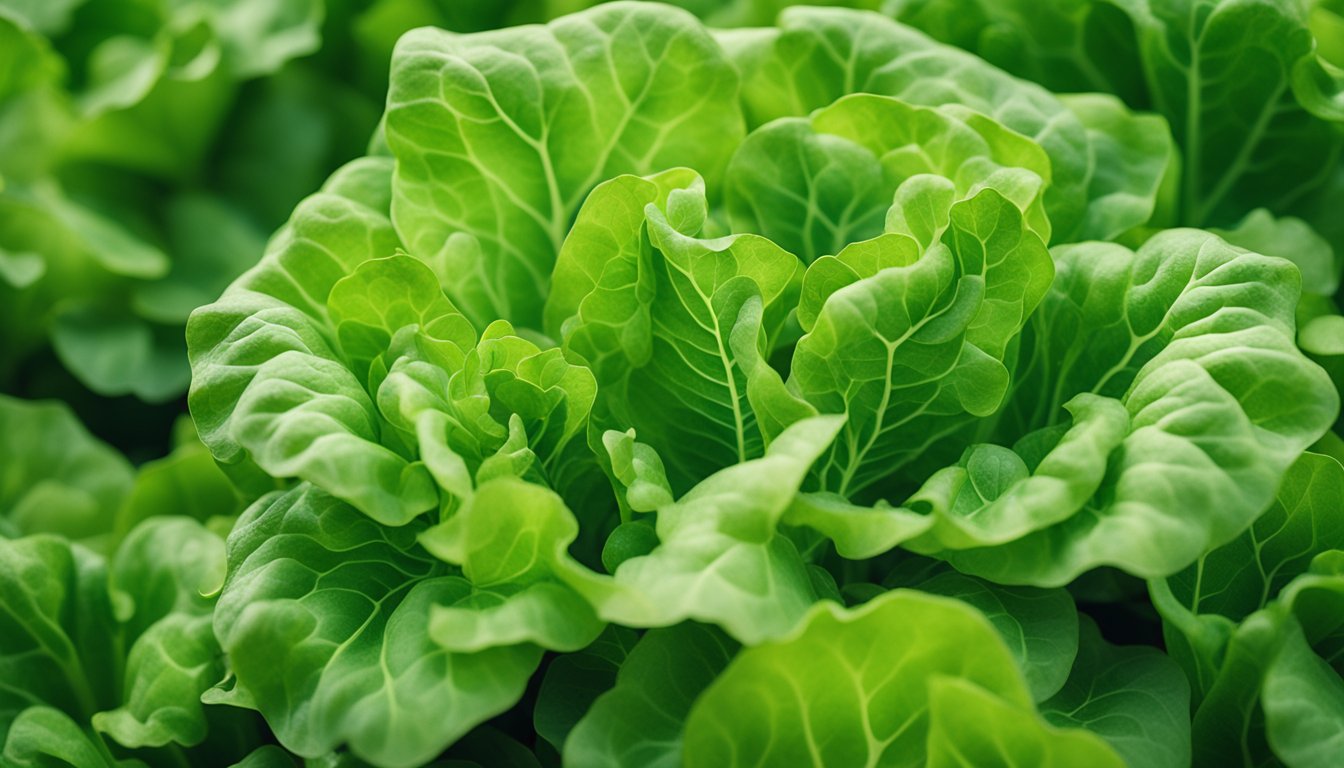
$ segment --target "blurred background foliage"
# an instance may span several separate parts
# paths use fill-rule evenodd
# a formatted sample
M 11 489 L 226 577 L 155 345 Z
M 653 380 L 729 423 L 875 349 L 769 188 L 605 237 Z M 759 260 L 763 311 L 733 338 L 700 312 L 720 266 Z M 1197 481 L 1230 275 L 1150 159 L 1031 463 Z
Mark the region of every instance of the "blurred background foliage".
M 596 4 L 591 0 L 0 0 L 0 392 L 27 399 L 64 399 L 91 431 L 139 462 L 166 454 L 190 379 L 182 328 L 191 310 L 216 298 L 229 283 L 259 259 L 267 239 L 300 200 L 342 163 L 365 152 L 381 114 L 392 48 L 403 31 L 428 24 L 464 32 L 542 21 Z M 714 25 L 771 24 L 785 0 L 676 0 Z M 844 5 L 879 6 L 874 0 Z

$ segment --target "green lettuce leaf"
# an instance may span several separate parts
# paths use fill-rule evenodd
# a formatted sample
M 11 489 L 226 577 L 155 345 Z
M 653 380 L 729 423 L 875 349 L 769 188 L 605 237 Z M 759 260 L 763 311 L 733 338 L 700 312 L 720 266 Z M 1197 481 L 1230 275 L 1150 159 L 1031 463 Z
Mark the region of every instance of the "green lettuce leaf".
M 839 9 L 793 8 L 781 13 L 778 29 L 723 33 L 721 39 L 744 77 L 742 95 L 749 124 L 758 125 L 782 116 L 802 116 L 851 92 L 893 96 L 911 104 L 932 106 L 955 104 L 975 110 L 1038 142 L 1051 160 L 1053 184 L 1044 195 L 1056 242 L 1108 239 L 1144 223 L 1158 211 L 1158 194 L 1173 157 L 1166 127 L 1159 117 L 1131 115 L 1116 103 L 1104 120 L 1096 113 L 1094 97 L 1080 114 L 1040 87 L 1016 79 L 977 58 L 938 43 L 879 14 Z
M 956 446 L 955 434 L 971 422 L 996 412 L 1009 390 L 1010 374 L 1005 362 L 1015 338 L 1049 287 L 1053 269 L 1041 238 L 1025 227 L 1024 213 L 991 186 L 958 203 L 946 197 L 930 205 L 937 229 L 913 228 L 912 236 L 926 236 L 923 247 L 896 233 L 849 246 L 838 255 L 818 260 L 808 269 L 798 313 L 805 332 L 793 354 L 788 388 L 823 412 L 847 414 L 846 426 L 819 471 L 820 488 L 847 496 L 856 495 L 917 459 L 930 460 L 925 452 Z
M 0 381 L 8 392 L 24 388 L 18 365 L 38 358 L 49 343 L 63 366 L 91 391 L 106 398 L 130 394 L 151 403 L 169 402 L 185 391 L 191 374 L 184 361 L 181 327 L 191 309 L 212 299 L 260 256 L 265 234 L 310 186 L 290 187 L 279 217 L 250 215 L 245 193 L 226 201 L 237 189 L 220 180 L 240 159 L 233 150 L 233 132 L 259 110 L 245 81 L 272 76 L 320 48 L 324 0 L 185 0 L 171 3 L 94 0 L 43 2 L 5 0 L 0 11 L 0 177 L 0 321 Z M 370 107 L 354 122 L 358 140 L 320 158 L 306 178 L 311 184 L 361 147 L 377 118 Z M 261 184 L 276 188 L 273 175 Z
M 144 768 L 145 764 L 138 760 L 118 760 L 110 753 L 105 745 L 92 736 L 64 712 L 50 707 L 36 706 L 24 710 L 12 724 L 0 755 L 7 764 L 20 768 L 38 768 L 51 765 L 70 766 L 74 768 Z
M 1000 586 L 947 569 L 915 585 L 920 591 L 956 598 L 976 608 L 992 623 L 1022 671 L 1034 700 L 1042 702 L 1056 695 L 1065 685 L 1079 650 L 1079 621 L 1073 600 L 1066 590 Z
M 52 533 L 99 546 L 99 539 L 112 531 L 120 508 L 132 489 L 133 471 L 129 462 L 115 450 L 93 437 L 62 402 L 32 402 L 0 396 L 0 461 L 6 468 L 0 479 L 0 535 L 13 538 L 33 533 Z
M 1125 765 L 1102 739 L 1083 730 L 1050 726 L 1034 709 L 1028 689 L 1007 648 L 984 616 L 959 601 L 904 590 L 892 592 L 851 611 L 826 603 L 814 609 L 795 633 L 781 640 L 743 650 L 694 703 L 684 728 L 683 755 L 687 763 L 731 766 L 765 764 L 850 765 L 854 764 L 1009 765 L 1021 763 L 1071 765 Z
M 614 767 L 636 764 L 657 768 L 674 768 L 683 764 L 681 735 L 687 716 L 698 696 L 728 664 L 739 648 L 736 642 L 713 628 L 689 622 L 662 629 L 653 629 L 643 635 L 621 664 L 613 687 L 595 700 L 565 741 L 563 753 L 566 764 Z
M 113 534 L 118 542 L 144 520 L 165 515 L 178 515 L 188 517 L 210 528 L 220 525 L 230 525 L 243 508 L 243 495 L 219 468 L 192 428 L 181 443 L 168 456 L 141 464 L 137 469 L 133 485 L 117 513 Z M 189 417 L 184 419 L 187 425 L 191 424 Z
M 474 35 L 456 35 L 438 30 L 420 29 L 400 39 L 393 60 L 387 118 L 388 143 L 398 163 L 394 186 L 393 217 L 410 251 L 439 268 L 450 296 L 479 325 L 499 317 L 529 328 L 539 328 L 551 268 L 575 214 L 594 185 L 623 173 L 645 174 L 673 166 L 691 165 L 715 182 L 744 127 L 734 96 L 737 80 L 732 68 L 702 25 L 686 12 L 652 5 L 614 4 L 564 18 L 544 27 L 523 27 Z
M 1056 726 L 1084 728 L 1100 736 L 1131 766 L 1178 767 L 1190 765 L 1191 737 L 1189 717 L 1189 685 L 1177 664 L 1158 650 L 1141 646 L 1116 646 L 1104 641 L 1091 619 L 1083 619 L 1077 656 L 1066 681 L 1058 692 L 1039 706 L 1044 718 Z
M 223 676 L 225 664 L 212 627 L 213 596 L 224 578 L 224 541 L 189 518 L 159 516 L 136 527 L 120 545 L 110 563 L 108 584 L 127 649 L 121 707 L 93 715 L 92 725 L 126 747 L 160 747 L 173 743 L 191 747 L 204 741 L 208 729 L 207 716 L 200 696 Z
M 1107 563 L 1147 577 L 1176 573 L 1210 548 L 1237 536 L 1270 502 L 1282 476 L 1300 452 L 1316 440 L 1337 414 L 1338 399 L 1321 370 L 1299 354 L 1293 342 L 1293 314 L 1298 294 L 1297 272 L 1289 263 L 1233 249 L 1205 232 L 1173 231 L 1156 236 L 1135 254 L 1113 245 L 1072 245 L 1055 250 L 1057 280 L 1036 316 L 1007 423 L 1037 425 L 1058 419 L 1058 404 L 1071 398 L 1072 425 L 1053 427 L 1022 439 L 1014 452 L 988 447 L 971 448 L 958 467 L 930 479 L 911 501 L 927 505 L 950 526 L 936 527 L 914 546 L 918 551 L 939 552 L 957 567 L 999 581 L 1060 584 L 1087 569 Z M 1027 500 L 1038 492 L 1057 500 L 1044 507 Z
M 1184 225 L 1229 224 L 1248 210 L 1264 206 L 1278 213 L 1290 209 L 1320 189 L 1335 167 L 1344 139 L 1330 122 L 1341 120 L 1340 79 L 1312 34 L 1329 29 L 1322 13 L 1308 14 L 1309 2 L 1270 3 L 1235 0 L 1067 0 L 1045 3 L 968 0 L 896 0 L 886 8 L 897 18 L 945 41 L 976 53 L 1011 72 L 1062 91 L 1093 90 L 1117 94 L 1134 108 L 1153 109 L 1165 117 L 1183 154 L 1178 220 Z
M 898 188 L 909 179 L 926 173 L 952 180 L 956 199 L 968 198 L 985 186 L 996 188 L 1028 212 L 1031 228 L 1048 242 L 1050 226 L 1039 196 L 1051 178 L 1050 161 L 1039 145 L 981 115 L 951 106 L 934 109 L 911 106 L 894 99 L 863 94 L 846 96 L 804 118 L 780 118 L 753 131 L 736 151 L 725 174 L 726 204 L 735 230 L 761 233 L 809 263 L 824 255 L 839 253 L 846 245 L 882 234 Z M 1024 169 L 1036 175 L 1011 173 L 1010 168 Z
M 1096 92 L 1117 94 L 1138 109 L 1148 106 L 1133 21 L 1125 13 L 1125 4 L 1087 0 L 1055 0 L 1045 3 L 1003 2 L 996 0 L 887 0 L 882 10 L 904 24 L 910 25 L 943 42 L 972 52 L 998 67 L 1060 93 Z
M 1344 494 L 1344 466 L 1331 457 L 1306 452 L 1292 465 L 1271 507 L 1243 535 L 1203 556 L 1194 566 L 1163 581 L 1151 582 L 1152 600 L 1162 615 L 1167 643 L 1189 679 L 1196 698 L 1193 726 L 1195 765 L 1219 765 L 1231 761 L 1259 763 L 1277 759 L 1290 766 L 1327 766 L 1344 755 L 1344 734 L 1337 725 L 1344 708 L 1344 686 L 1337 654 L 1344 641 L 1339 619 L 1344 593 L 1344 532 L 1339 515 Z
M 649 553 L 624 559 L 611 577 L 597 576 L 574 566 L 562 570 L 559 576 L 584 595 L 605 621 L 640 627 L 668 626 L 690 619 L 718 625 L 736 639 L 750 644 L 787 633 L 819 597 L 810 571 L 792 540 L 778 531 L 777 525 L 815 461 L 835 437 L 843 419 L 825 415 L 802 421 L 785 430 L 767 449 L 764 456 L 718 471 L 671 504 L 658 509 L 655 527 L 658 543 Z
M 441 290 L 432 269 L 402 252 L 388 216 L 392 163 L 377 157 L 354 162 L 299 208 L 257 268 L 231 287 L 219 301 L 195 312 L 187 328 L 195 375 L 190 400 L 203 440 L 217 459 L 237 477 L 262 471 L 274 477 L 306 480 L 352 504 L 382 523 L 399 526 L 443 504 L 449 507 L 470 495 L 470 486 L 501 472 L 561 484 L 584 459 L 569 449 L 574 437 L 583 432 L 596 387 L 588 370 L 567 364 L 558 349 L 545 349 L 518 335 L 506 321 L 494 322 L 479 335 Z
M 0 732 L 4 732 L 22 711 L 31 706 L 48 706 L 84 724 L 98 711 L 114 704 L 119 686 L 120 653 L 115 646 L 116 623 L 107 590 L 106 565 L 99 556 L 46 534 L 14 540 L 0 540 L 0 606 L 0 627 L 7 642 L 0 654 L 0 665 L 6 685 L 0 689 Z
M 531 643 L 555 650 L 570 651 L 581 649 L 596 639 L 603 628 L 592 606 L 563 580 L 568 569 L 580 567 L 569 562 L 565 549 L 578 535 L 578 523 L 558 495 L 544 487 L 505 476 L 483 482 L 457 512 L 419 537 L 422 544 L 438 558 L 459 566 L 474 591 L 450 606 L 431 607 L 428 632 L 438 644 L 451 651 L 469 653 L 496 647 Z
M 797 258 L 765 238 L 748 234 L 708 240 L 698 236 L 708 216 L 703 180 L 695 173 L 673 170 L 650 178 L 620 177 L 601 185 L 586 201 L 556 263 L 553 294 L 546 307 L 547 330 L 562 337 L 566 354 L 590 367 L 598 383 L 595 428 L 624 430 L 633 427 L 640 441 L 653 446 L 661 456 L 673 488 L 681 492 L 721 467 L 759 457 L 768 439 L 749 401 L 749 378 L 738 359 L 738 348 L 748 346 L 763 357 L 773 348 L 800 289 L 803 267 Z
M 357 756 L 383 766 L 414 766 L 428 761 L 475 726 L 514 704 L 541 659 L 542 648 L 526 643 L 455 652 L 437 644 L 431 635 L 433 608 L 453 608 L 473 599 L 472 585 L 416 544 L 417 526 L 384 527 L 325 492 L 303 484 L 289 492 L 264 498 L 246 512 L 228 539 L 229 570 L 214 617 L 215 633 L 231 661 L 232 681 L 207 699 L 260 710 L 286 750 L 316 759 L 344 744 Z
M 567 739 L 597 699 L 617 685 L 619 670 L 641 638 L 634 630 L 616 626 L 608 626 L 595 642 L 582 650 L 554 658 L 547 667 L 539 689 L 533 715 L 533 723 L 537 734 L 557 750 L 563 749 Z
M 366 386 L 347 365 L 327 304 L 336 283 L 367 260 L 395 255 L 400 243 L 388 220 L 390 161 L 369 158 L 349 165 L 330 180 L 324 191 L 308 199 L 273 241 L 262 264 L 230 288 L 220 300 L 193 313 L 187 329 L 188 349 L 192 356 L 193 378 L 190 402 L 203 441 L 222 464 L 238 474 L 261 469 L 278 478 L 296 477 L 314 482 L 382 521 L 403 523 L 438 503 L 429 472 L 379 440 L 384 427 Z

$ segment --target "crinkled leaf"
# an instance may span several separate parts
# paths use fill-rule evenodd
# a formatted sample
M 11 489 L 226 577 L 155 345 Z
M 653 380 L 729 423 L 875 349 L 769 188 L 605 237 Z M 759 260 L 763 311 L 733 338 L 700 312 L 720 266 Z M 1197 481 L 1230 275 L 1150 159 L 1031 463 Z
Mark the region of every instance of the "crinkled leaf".
M 1022 195 L 1017 205 L 1030 213 L 1030 226 L 1047 242 L 1051 231 L 1039 195 L 1050 179 L 1050 162 L 1039 145 L 985 117 L 952 107 L 937 109 L 910 106 L 893 98 L 852 94 L 803 118 L 780 118 L 752 132 L 735 153 L 726 174 L 726 202 L 736 230 L 762 233 L 809 263 L 824 255 L 839 253 L 846 245 L 881 234 L 898 187 L 910 177 L 929 173 L 952 180 L 957 198 L 967 197 L 985 186 Z M 1024 169 L 1039 177 L 1035 184 L 1009 172 L 1010 168 Z
M 1072 513 L 1058 506 L 1004 519 L 1039 529 L 1008 542 L 940 554 L 960 569 L 1000 581 L 1061 584 L 1088 568 L 1108 563 L 1145 577 L 1168 575 L 1188 565 L 1208 549 L 1237 535 L 1270 503 L 1282 477 L 1298 454 L 1324 432 L 1338 410 L 1338 399 L 1323 372 L 1300 355 L 1292 339 L 1293 315 L 1299 291 L 1297 271 L 1290 263 L 1231 248 L 1209 234 L 1192 231 L 1172 231 L 1156 236 L 1134 254 L 1114 245 L 1088 244 L 1055 249 L 1057 280 L 1035 316 L 1009 421 L 1035 426 L 1055 420 L 1061 400 L 1088 393 L 1120 399 L 1129 423 L 1120 434 L 1110 429 L 1087 436 L 1089 417 L 1075 412 L 1072 427 L 1045 431 L 1017 446 L 1034 464 L 1001 452 L 1019 479 L 1049 468 L 1052 475 L 1069 462 L 1060 450 L 1073 435 L 1105 458 L 1069 480 L 1095 489 L 1083 502 L 1071 491 Z M 1015 495 L 1017 482 L 998 482 L 988 490 L 968 488 L 966 472 L 929 482 L 916 497 L 941 509 L 975 511 L 980 501 Z M 965 546 L 946 538 L 941 545 L 922 544 L 921 551 Z
M 478 652 L 452 652 L 434 642 L 429 631 L 434 606 L 451 606 L 472 596 L 471 582 L 454 575 L 415 543 L 417 526 L 383 527 L 332 496 L 304 484 L 289 493 L 264 498 L 245 513 L 229 538 L 229 573 L 215 613 L 215 632 L 230 659 L 239 692 L 221 697 L 260 710 L 284 747 L 304 757 L 318 757 L 346 743 L 354 754 L 383 766 L 412 766 L 426 762 L 479 723 L 516 703 L 541 657 L 541 649 L 526 644 L 484 649 Z
M 324 190 L 306 200 L 272 242 L 262 263 L 230 288 L 219 301 L 194 312 L 186 330 L 193 371 L 190 403 L 203 441 L 223 466 L 241 465 L 234 473 L 258 466 L 274 477 L 305 479 L 350 502 L 377 519 L 401 524 L 438 503 L 432 480 L 425 468 L 382 444 L 385 427 L 369 393 L 343 357 L 336 329 L 328 325 L 327 301 L 337 283 L 368 260 L 392 256 L 400 245 L 388 217 L 391 166 L 385 159 L 365 159 L 351 164 L 331 178 Z
M 465 505 L 447 520 L 421 536 L 422 544 L 437 556 L 460 567 L 475 591 L 450 605 L 432 606 L 429 621 L 429 635 L 444 648 L 457 652 L 476 652 L 494 647 L 530 643 L 556 650 L 575 651 L 595 640 L 603 628 L 589 603 L 560 579 L 557 572 L 569 567 L 565 549 L 578 535 L 578 524 L 559 496 L 549 489 L 511 477 L 500 477 L 481 484 Z
M 781 116 L 800 116 L 852 92 L 893 96 L 914 105 L 958 104 L 994 118 L 1007 127 L 1037 141 L 1051 159 L 1053 183 L 1044 196 L 1057 243 L 1110 238 L 1144 223 L 1152 215 L 1171 154 L 1161 119 L 1134 115 L 1115 104 L 1111 120 L 1082 120 L 1055 97 L 1038 86 L 1018 80 L 975 57 L 936 42 L 881 15 L 842 9 L 792 8 L 782 12 L 777 31 L 726 33 L 720 38 L 743 74 L 743 98 L 749 122 L 755 126 Z M 1118 130 L 1117 137 L 1093 144 L 1091 131 Z
M 696 174 L 675 170 L 646 179 L 623 177 L 599 186 L 586 201 L 556 263 L 555 294 L 547 310 L 548 328 L 562 332 L 566 352 L 590 366 L 598 382 L 597 427 L 623 430 L 633 427 L 639 440 L 659 451 L 673 490 L 682 492 L 720 467 L 759 457 L 767 441 L 749 399 L 749 377 L 738 357 L 744 348 L 767 357 L 796 298 L 803 269 L 797 258 L 761 236 L 741 235 L 712 239 L 697 237 L 708 215 L 703 182 Z
M 1053 271 L 1042 240 L 1025 227 L 1022 212 L 990 187 L 971 198 L 951 205 L 944 216 L 945 230 L 922 254 L 907 246 L 904 253 L 891 254 L 909 241 L 895 234 L 849 246 L 836 257 L 818 260 L 808 271 L 799 312 L 808 333 L 797 343 L 788 386 L 822 412 L 847 413 L 846 427 L 819 471 L 821 488 L 844 495 L 856 494 L 935 448 L 945 451 L 956 442 L 948 436 L 998 409 L 1010 386 L 1005 357 L 1010 344 L 1046 291 Z
M 174 743 L 191 747 L 205 739 L 208 725 L 201 696 L 225 674 L 225 663 L 214 634 L 210 616 L 175 613 L 152 625 L 130 648 L 126 663 L 126 701 L 120 708 L 93 715 L 92 724 L 96 729 L 128 748 L 159 747 Z
M 830 444 L 841 425 L 840 417 L 828 416 L 798 422 L 773 441 L 763 457 L 729 467 L 707 478 L 674 503 L 659 510 L 656 527 L 659 544 L 649 554 L 624 560 L 610 578 L 568 569 L 561 575 L 592 602 L 602 619 L 631 626 L 650 627 L 668 626 L 689 619 L 716 624 L 740 641 L 751 643 L 788 632 L 818 597 L 805 564 L 792 541 L 775 528 L 819 454 Z
M 468 36 L 423 28 L 401 38 L 393 58 L 387 122 L 389 145 L 398 161 L 393 216 L 411 252 L 439 267 L 449 294 L 478 324 L 499 316 L 525 327 L 538 328 L 551 268 L 576 211 L 594 185 L 624 173 L 644 174 L 679 165 L 694 166 L 715 181 L 742 130 L 734 72 L 704 28 L 691 15 L 673 8 L 634 4 L 604 6 L 551 23 Z
M 5 640 L 0 649 L 0 710 L 0 725 L 13 720 L 25 708 L 45 704 L 85 724 L 93 713 L 112 705 L 118 686 L 122 661 L 115 641 L 117 631 L 107 591 L 106 568 L 102 560 L 87 550 L 51 536 L 41 535 L 11 541 L 0 538 L 0 634 Z

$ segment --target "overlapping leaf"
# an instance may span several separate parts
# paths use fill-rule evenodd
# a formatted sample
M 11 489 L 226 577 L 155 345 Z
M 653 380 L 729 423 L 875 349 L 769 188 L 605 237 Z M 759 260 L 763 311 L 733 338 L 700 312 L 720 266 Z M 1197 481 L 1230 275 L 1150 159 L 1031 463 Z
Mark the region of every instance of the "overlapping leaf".
M 937 43 L 922 34 L 878 14 L 839 9 L 793 8 L 781 13 L 778 30 L 727 32 L 721 37 L 743 76 L 743 99 L 748 120 L 754 126 L 782 116 L 802 116 L 849 93 L 870 93 L 897 97 L 911 104 L 930 105 L 956 104 L 975 110 L 1038 142 L 1052 161 L 1054 182 L 1044 198 L 1057 242 L 1111 238 L 1164 213 L 1158 195 L 1171 158 L 1170 142 L 1161 119 L 1130 114 L 1114 100 L 1092 97 L 1076 102 L 1064 102 L 1035 85 L 1015 79 L 975 57 Z
M 685 724 L 683 751 L 685 762 L 731 766 L 764 764 L 893 765 L 926 762 L 932 765 L 1009 765 L 1024 761 L 1046 765 L 1124 765 L 1118 755 L 1098 737 L 1082 730 L 1049 726 L 1033 708 L 1028 690 L 1007 648 L 983 616 L 958 601 L 897 590 L 849 612 L 827 603 L 815 608 L 794 636 L 742 651 L 697 700 Z
M 1126 0 L 1070 0 L 1045 4 L 970 0 L 898 0 L 889 7 L 894 16 L 943 40 L 974 51 L 1007 70 L 1062 91 L 1091 90 L 1114 93 L 1136 108 L 1152 109 L 1165 116 L 1183 153 L 1179 221 L 1187 225 L 1226 224 L 1257 206 L 1283 212 L 1318 191 L 1330 176 L 1344 139 L 1329 122 L 1339 120 L 1339 81 L 1316 48 L 1305 2 Z
M 1290 469 L 1272 507 L 1241 536 L 1203 556 L 1194 566 L 1164 581 L 1151 583 L 1154 602 L 1163 616 L 1165 634 L 1175 659 L 1183 666 L 1195 693 L 1194 735 L 1195 765 L 1218 765 L 1230 760 L 1261 763 L 1275 758 L 1290 766 L 1326 766 L 1339 759 L 1344 748 L 1336 730 L 1344 689 L 1338 665 L 1340 598 L 1344 593 L 1340 553 L 1344 540 L 1339 511 L 1344 494 L 1344 468 L 1332 457 L 1306 453 Z
M 629 4 L 613 4 L 549 24 L 462 36 L 436 30 L 419 30 L 400 39 L 394 59 L 387 117 L 388 143 L 397 159 L 393 218 L 410 251 L 455 278 L 447 286 L 450 296 L 480 325 L 498 317 L 538 329 L 551 268 L 576 211 L 594 185 L 623 173 L 643 174 L 679 165 L 691 165 L 715 182 L 743 129 L 734 96 L 738 78 L 704 28 L 690 14 Z
M 972 449 L 949 474 L 931 479 L 914 499 L 946 513 L 955 532 L 934 530 L 924 547 L 958 550 L 945 555 L 956 565 L 997 580 L 1061 583 L 1096 565 L 1113 564 L 1142 575 L 1170 574 L 1245 528 L 1272 499 L 1281 477 L 1293 460 L 1326 429 L 1340 406 L 1322 371 L 1298 353 L 1291 335 L 1299 281 L 1290 263 L 1232 249 L 1211 235 L 1186 230 L 1160 234 L 1133 255 L 1117 246 L 1081 245 L 1056 249 L 1056 282 L 1036 318 L 1011 412 L 1021 425 L 1047 424 L 1060 418 L 1059 405 L 1068 401 L 1073 423 L 1027 436 L 1014 452 L 988 447 Z M 1028 501 L 1038 492 L 1060 501 L 1046 507 Z
M 978 114 L 948 106 L 938 109 L 913 107 L 897 100 L 864 94 L 844 97 L 804 118 L 780 118 L 752 132 L 734 154 L 726 174 L 726 202 L 735 230 L 761 233 L 809 263 L 824 255 L 840 253 L 847 245 L 883 233 L 896 191 L 906 180 L 925 173 L 950 179 L 955 199 L 969 197 L 984 187 L 994 187 L 1028 212 L 1029 226 L 1048 242 L 1051 230 L 1039 197 L 1051 178 L 1050 162 L 1039 145 Z M 1015 173 L 1008 169 L 1022 169 L 1031 173 Z
M 289 751 L 316 758 L 345 743 L 357 755 L 381 765 L 412 766 L 429 760 L 476 725 L 510 706 L 520 695 L 540 659 L 541 648 L 527 643 L 455 652 L 437 644 L 431 635 L 433 607 L 453 608 L 473 600 L 472 585 L 415 543 L 420 526 L 384 527 L 322 491 L 303 484 L 292 491 L 263 499 L 245 514 L 229 538 L 229 574 L 214 617 L 216 633 L 230 658 L 234 680 L 212 700 L 259 709 Z M 279 661 L 285 674 L 274 673 Z M 425 712 L 441 713 L 427 720 Z
M 796 304 L 804 268 L 797 258 L 763 237 L 748 235 L 702 240 L 707 211 L 703 181 L 691 172 L 671 171 L 646 179 L 623 176 L 597 188 L 585 204 L 557 262 L 553 292 L 547 306 L 547 330 L 562 335 L 566 352 L 593 370 L 598 386 L 596 427 L 607 429 L 635 429 L 640 440 L 660 450 L 674 488 L 683 491 L 718 468 L 761 456 L 767 437 L 748 398 L 748 377 L 738 357 L 742 348 L 767 357 L 781 334 L 784 321 Z

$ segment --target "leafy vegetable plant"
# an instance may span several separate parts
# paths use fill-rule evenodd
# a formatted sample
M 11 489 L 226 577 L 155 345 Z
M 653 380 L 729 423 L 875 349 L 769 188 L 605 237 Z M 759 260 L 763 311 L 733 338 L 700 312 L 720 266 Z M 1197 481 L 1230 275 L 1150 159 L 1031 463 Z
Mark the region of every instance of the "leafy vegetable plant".
M 47 312 L 51 325 L 12 324 L 16 365 L 47 333 L 65 365 L 96 392 L 172 398 L 185 382 L 124 351 L 129 337 L 173 339 L 184 316 L 190 411 L 168 456 L 137 466 L 88 433 L 65 405 L 0 398 L 0 764 L 32 765 L 931 766 L 1333 766 L 1343 763 L 1344 442 L 1338 433 L 1344 328 L 1339 311 L 1343 35 L 1336 5 L 1240 0 L 1054 0 L 1050 3 L 896 0 L 798 6 L 780 0 L 339 4 L 223 2 L 173 5 L 153 40 L 116 32 L 131 20 L 91 0 L 54 7 L 10 3 L 0 19 L 32 53 L 13 56 L 10 118 L 32 129 L 44 113 L 22 99 L 62 105 L 61 55 L 90 68 L 71 93 L 109 115 L 61 133 L 57 164 L 6 173 L 0 264 L 22 317 Z M 135 173 L 178 173 L 207 155 L 221 112 L 201 111 L 196 144 L 108 140 L 200 89 L 265 75 L 284 106 L 286 71 L 331 75 L 353 60 L 387 101 L 365 152 L 335 169 L 261 248 L 226 208 L 286 154 L 244 142 L 215 190 L 156 203 L 176 241 L 124 223 L 89 190 L 81 147 L 127 153 Z M 184 363 L 168 346 L 152 353 L 169 368 Z

